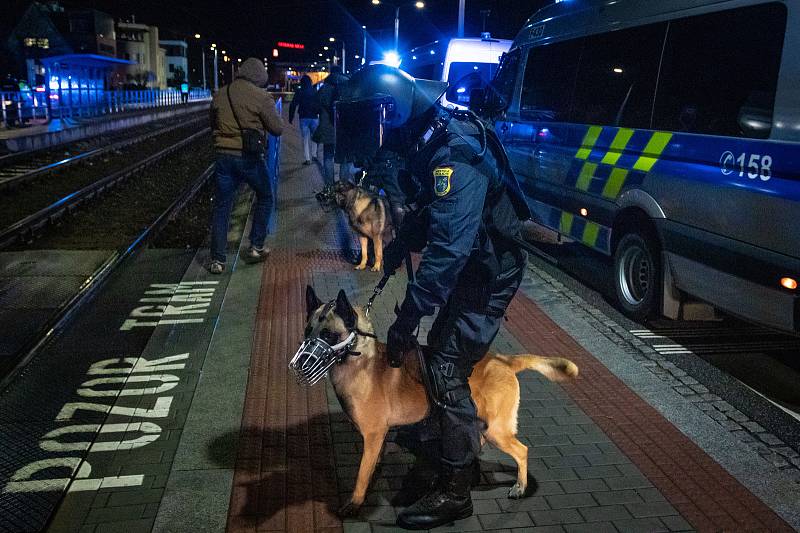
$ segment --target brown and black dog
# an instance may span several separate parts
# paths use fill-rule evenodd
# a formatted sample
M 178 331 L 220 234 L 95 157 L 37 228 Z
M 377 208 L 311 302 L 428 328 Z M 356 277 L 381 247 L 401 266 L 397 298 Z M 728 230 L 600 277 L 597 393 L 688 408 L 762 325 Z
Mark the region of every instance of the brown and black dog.
M 346 180 L 336 182 L 333 188 L 336 205 L 346 213 L 351 228 L 358 234 L 361 248 L 361 263 L 354 268 L 358 270 L 365 270 L 367 265 L 368 249 L 368 241 L 372 239 L 375 255 L 375 261 L 371 271 L 376 272 L 382 271 L 383 253 L 383 242 L 391 239 L 391 223 L 388 203 L 386 199 Z
M 369 336 L 358 334 L 352 351 L 361 355 L 352 355 L 333 367 L 328 375 L 342 407 L 363 437 L 364 448 L 354 490 L 350 500 L 339 512 L 345 516 L 355 514 L 364 501 L 368 484 L 378 461 L 386 435 L 390 427 L 412 424 L 423 420 L 429 414 L 429 403 L 421 378 L 417 356 L 406 356 L 401 369 L 390 368 L 387 361 L 386 345 Z M 510 355 L 488 354 L 475 367 L 469 382 L 479 418 L 485 423 L 482 441 L 489 441 L 514 459 L 518 468 L 517 480 L 507 495 L 515 499 L 525 496 L 528 483 L 527 462 L 527 447 L 516 438 L 520 388 L 516 373 L 526 370 L 535 370 L 554 382 L 577 377 L 578 367 L 568 359 L 533 355 Z M 335 306 L 324 306 L 310 286 L 306 289 L 306 302 L 308 319 L 305 337 L 318 336 L 330 344 L 344 341 L 354 331 L 375 335 L 373 326 L 362 310 L 351 306 L 344 291 L 340 291 Z

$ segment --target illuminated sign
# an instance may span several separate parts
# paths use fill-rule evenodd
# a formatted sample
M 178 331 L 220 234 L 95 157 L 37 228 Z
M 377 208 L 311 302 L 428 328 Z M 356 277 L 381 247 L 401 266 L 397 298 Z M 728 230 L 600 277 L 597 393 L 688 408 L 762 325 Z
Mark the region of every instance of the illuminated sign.
M 297 49 L 301 50 L 305 49 L 305 45 L 303 44 L 295 43 L 283 42 L 279 42 L 278 41 L 277 46 L 281 48 Z

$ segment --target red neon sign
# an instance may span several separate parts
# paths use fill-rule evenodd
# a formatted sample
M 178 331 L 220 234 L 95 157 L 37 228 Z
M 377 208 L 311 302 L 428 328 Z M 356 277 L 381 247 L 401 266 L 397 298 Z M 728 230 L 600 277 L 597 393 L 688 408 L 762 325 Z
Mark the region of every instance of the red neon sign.
M 295 43 L 283 42 L 279 42 L 278 41 L 277 46 L 282 48 L 297 49 L 301 50 L 305 49 L 305 45 L 303 44 Z

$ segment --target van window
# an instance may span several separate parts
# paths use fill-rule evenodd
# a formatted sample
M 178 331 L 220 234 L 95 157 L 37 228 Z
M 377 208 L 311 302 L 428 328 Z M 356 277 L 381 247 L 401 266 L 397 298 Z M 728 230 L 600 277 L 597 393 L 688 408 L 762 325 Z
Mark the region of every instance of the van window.
M 719 135 L 764 138 L 769 137 L 786 22 L 786 7 L 782 4 L 770 3 L 678 20 L 670 23 L 656 100 L 654 119 L 654 128 L 676 131 Z
M 569 121 L 577 123 L 620 126 L 635 128 L 649 128 L 650 124 L 660 57 L 663 47 L 667 23 L 659 23 L 590 36 L 585 39 Z
M 582 38 L 548 45 L 534 47 L 529 50 L 523 82 L 520 111 L 524 117 L 534 120 L 555 121 L 567 121 L 582 45 Z
M 520 49 L 515 49 L 503 55 L 496 75 L 490 84 L 491 90 L 488 96 L 492 109 L 499 110 L 503 110 L 507 109 L 513 99 L 521 51 Z

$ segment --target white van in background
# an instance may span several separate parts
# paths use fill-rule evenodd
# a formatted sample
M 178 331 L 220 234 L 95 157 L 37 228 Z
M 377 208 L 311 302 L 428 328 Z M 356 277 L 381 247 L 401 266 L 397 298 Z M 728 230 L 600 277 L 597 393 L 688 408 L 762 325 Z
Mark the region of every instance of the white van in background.
M 480 38 L 457 38 L 432 43 L 414 48 L 402 57 L 400 68 L 415 77 L 449 82 L 450 86 L 441 103 L 444 107 L 452 106 L 463 109 L 467 108 L 471 90 L 480 86 L 486 86 L 493 79 L 499 65 L 500 57 L 510 49 L 512 41 L 494 39 L 487 33 Z

